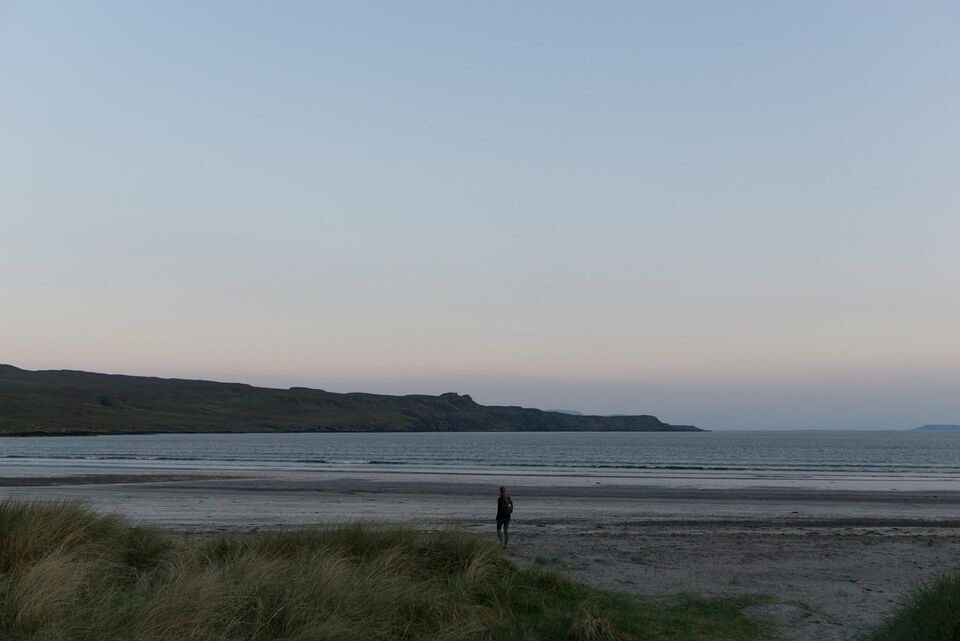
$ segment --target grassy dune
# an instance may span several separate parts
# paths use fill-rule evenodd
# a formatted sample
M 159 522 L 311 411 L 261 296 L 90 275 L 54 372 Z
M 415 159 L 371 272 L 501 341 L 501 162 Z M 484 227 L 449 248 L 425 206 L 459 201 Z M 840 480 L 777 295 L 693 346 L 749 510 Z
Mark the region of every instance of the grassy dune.
M 254 535 L 217 535 L 190 541 L 174 538 L 156 530 L 133 527 L 117 516 L 101 515 L 73 503 L 30 503 L 0 502 L 0 639 L 8 640 L 277 641 L 464 640 L 748 640 L 765 638 L 764 630 L 740 611 L 744 601 L 682 597 L 668 601 L 640 601 L 624 595 L 595 590 L 541 570 L 516 568 L 497 547 L 472 535 L 452 531 L 429 535 L 403 529 L 363 526 Z
M 960 641 L 960 569 L 942 576 L 933 582 L 919 586 L 905 600 L 885 624 L 869 638 L 869 641 Z

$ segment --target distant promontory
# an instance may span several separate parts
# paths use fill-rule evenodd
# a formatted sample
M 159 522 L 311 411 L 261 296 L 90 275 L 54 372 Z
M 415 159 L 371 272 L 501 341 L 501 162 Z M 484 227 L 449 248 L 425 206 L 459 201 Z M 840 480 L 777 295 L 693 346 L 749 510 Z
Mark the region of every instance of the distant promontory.
M 960 425 L 956 424 L 927 424 L 914 429 L 913 431 L 936 432 L 960 432 Z
M 233 383 L 102 374 L 68 370 L 30 371 L 0 364 L 0 436 L 245 432 L 397 432 L 503 431 L 704 431 L 692 426 L 670 425 L 651 415 L 619 416 L 577 415 L 512 406 L 483 406 L 469 396 L 455 393 L 398 396 L 364 393 L 336 393 L 299 387 L 284 390 Z

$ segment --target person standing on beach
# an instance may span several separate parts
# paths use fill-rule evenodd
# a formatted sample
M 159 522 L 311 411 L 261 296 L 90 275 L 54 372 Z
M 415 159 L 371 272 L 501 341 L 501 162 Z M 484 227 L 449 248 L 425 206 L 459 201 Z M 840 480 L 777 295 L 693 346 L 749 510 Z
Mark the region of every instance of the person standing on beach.
M 513 502 L 504 486 L 500 486 L 499 491 L 498 504 L 496 520 L 497 532 L 498 540 L 506 547 L 508 540 L 509 526 L 513 508 Z

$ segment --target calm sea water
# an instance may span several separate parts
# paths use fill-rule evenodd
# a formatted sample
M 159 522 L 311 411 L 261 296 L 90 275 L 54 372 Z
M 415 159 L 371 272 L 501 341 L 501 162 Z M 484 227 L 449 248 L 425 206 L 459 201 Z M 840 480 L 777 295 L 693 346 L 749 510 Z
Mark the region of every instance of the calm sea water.
M 494 473 L 516 473 L 624 476 L 705 475 L 723 478 L 883 478 L 960 480 L 960 434 L 908 432 L 767 432 L 651 433 L 496 433 L 236 434 L 28 438 L 0 438 L 0 468 L 19 465 L 115 467 L 119 469 L 181 468 L 188 469 L 338 469 L 349 468 Z

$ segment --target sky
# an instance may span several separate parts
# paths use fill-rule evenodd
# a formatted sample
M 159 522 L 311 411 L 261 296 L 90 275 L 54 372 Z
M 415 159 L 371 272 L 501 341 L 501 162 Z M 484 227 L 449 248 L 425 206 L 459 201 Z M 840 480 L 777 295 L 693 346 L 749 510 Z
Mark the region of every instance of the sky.
M 470 393 L 478 402 L 608 413 L 650 413 L 666 421 L 715 429 L 900 428 L 960 420 L 960 9 L 956 2 L 341 2 L 60 2 L 0 0 L 0 361 L 28 369 L 70 369 L 389 393 Z

